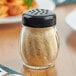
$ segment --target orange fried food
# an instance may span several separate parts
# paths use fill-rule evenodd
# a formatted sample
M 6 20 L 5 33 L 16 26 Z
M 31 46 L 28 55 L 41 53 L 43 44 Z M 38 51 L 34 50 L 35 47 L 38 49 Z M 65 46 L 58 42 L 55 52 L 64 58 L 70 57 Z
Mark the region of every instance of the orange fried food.
M 8 14 L 6 13 L 1 15 L 0 14 L 0 18 L 3 18 L 8 17 Z
M 9 16 L 14 16 L 21 15 L 24 11 L 34 8 L 38 7 L 37 6 L 36 1 L 34 0 L 33 1 L 32 5 L 29 7 L 28 6 L 25 2 L 24 4 L 24 0 L 0 0 L 0 18 L 1 18 Z
M 7 2 L 13 2 L 17 0 L 15 0 L 7 0 Z
M 3 17 L 7 17 L 8 16 L 7 11 L 8 13 L 8 7 L 3 5 L 0 5 L 0 17 L 2 18 Z
M 33 8 L 37 7 L 37 3 L 34 1 L 33 0 L 32 6 Z
M 8 11 L 8 13 L 10 16 L 21 15 L 25 9 L 23 6 L 16 6 L 14 5 L 10 7 Z
M 6 0 L 0 0 L 0 5 L 2 5 L 6 3 Z
M 24 1 L 23 3 L 23 0 L 7 0 L 6 5 L 10 6 L 9 7 L 14 5 L 18 6 L 16 5 L 23 5 Z

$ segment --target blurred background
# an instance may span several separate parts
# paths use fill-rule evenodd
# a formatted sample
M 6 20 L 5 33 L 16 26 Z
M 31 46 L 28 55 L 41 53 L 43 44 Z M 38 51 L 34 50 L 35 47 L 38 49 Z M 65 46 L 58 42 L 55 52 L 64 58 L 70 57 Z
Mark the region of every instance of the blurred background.
M 54 11 L 56 7 L 66 5 L 75 4 L 76 2 L 76 0 L 0 0 L 0 24 L 4 24 L 11 23 L 21 22 L 21 17 L 22 13 L 27 11 L 28 10 L 36 8 L 40 8 L 47 9 Z
M 21 15 L 24 11 L 26 11 L 30 9 L 37 8 L 44 8 L 52 10 L 54 10 L 55 6 L 63 5 L 72 4 L 74 3 L 75 5 L 76 1 L 76 0 L 0 0 L 0 18 L 8 17 L 13 16 Z

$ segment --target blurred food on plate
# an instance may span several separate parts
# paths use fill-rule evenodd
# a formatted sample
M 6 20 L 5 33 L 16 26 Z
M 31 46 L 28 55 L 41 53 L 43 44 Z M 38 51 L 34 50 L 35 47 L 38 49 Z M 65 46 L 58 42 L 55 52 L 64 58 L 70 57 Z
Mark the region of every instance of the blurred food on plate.
M 20 15 L 25 11 L 32 8 L 36 8 L 37 6 L 36 1 L 34 0 L 0 0 L 0 18 L 2 18 L 10 16 L 15 16 Z
M 8 10 L 8 7 L 4 5 L 0 5 L 0 17 L 7 17 L 8 16 L 8 12 L 7 14 Z

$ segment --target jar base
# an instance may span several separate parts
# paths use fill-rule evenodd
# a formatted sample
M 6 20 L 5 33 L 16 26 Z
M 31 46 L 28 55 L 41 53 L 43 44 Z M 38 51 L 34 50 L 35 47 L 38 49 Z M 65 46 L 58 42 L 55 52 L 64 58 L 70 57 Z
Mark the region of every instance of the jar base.
M 26 76 L 57 76 L 57 72 L 55 66 L 51 67 L 46 68 L 48 69 L 37 70 L 33 69 L 35 70 L 27 68 L 24 64 L 23 66 L 23 74 Z

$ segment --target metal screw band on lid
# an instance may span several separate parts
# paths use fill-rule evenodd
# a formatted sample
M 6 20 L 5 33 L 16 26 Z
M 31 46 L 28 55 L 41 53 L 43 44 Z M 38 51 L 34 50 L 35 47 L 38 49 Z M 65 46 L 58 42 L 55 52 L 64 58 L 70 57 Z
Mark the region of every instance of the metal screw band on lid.
M 23 12 L 22 18 L 22 22 L 24 26 L 32 27 L 39 28 L 50 27 L 56 25 L 56 17 L 55 13 L 51 12 L 53 11 L 42 9 L 32 9 L 34 10 L 30 10 L 24 13 Z

